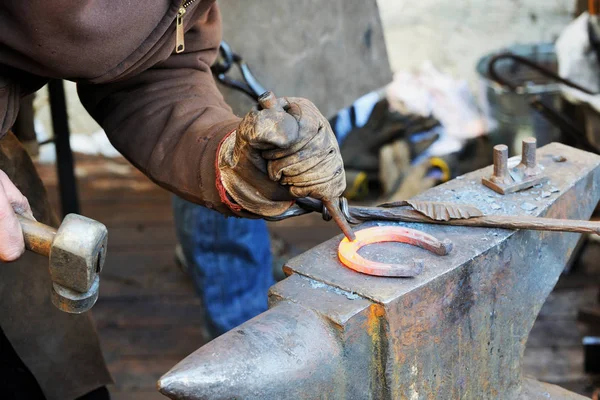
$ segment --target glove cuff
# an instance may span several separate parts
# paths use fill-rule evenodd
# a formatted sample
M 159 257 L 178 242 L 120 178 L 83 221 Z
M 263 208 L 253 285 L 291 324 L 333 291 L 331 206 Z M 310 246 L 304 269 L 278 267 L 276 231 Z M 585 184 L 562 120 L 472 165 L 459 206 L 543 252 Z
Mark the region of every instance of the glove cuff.
M 245 210 L 264 217 L 270 217 L 279 215 L 284 212 L 293 205 L 294 201 L 274 201 L 269 199 L 261 194 L 257 187 L 253 186 L 243 175 L 244 172 L 253 173 L 241 160 L 234 157 L 234 152 L 236 140 L 236 131 L 234 131 L 224 137 L 219 146 L 217 152 L 216 168 L 217 188 L 221 199 L 229 208 L 235 212 L 239 212 Z M 265 175 L 264 185 L 278 185 L 273 182 Z
M 230 209 L 235 212 L 240 212 L 244 209 L 240 205 L 230 200 L 230 198 L 224 185 L 222 180 L 221 173 L 220 165 L 222 156 L 221 157 L 222 151 L 224 155 L 226 151 L 222 149 L 227 148 L 224 144 L 231 136 L 235 139 L 236 133 L 236 129 L 223 137 L 217 148 L 217 156 L 215 161 L 216 181 L 216 185 L 219 196 L 222 202 Z

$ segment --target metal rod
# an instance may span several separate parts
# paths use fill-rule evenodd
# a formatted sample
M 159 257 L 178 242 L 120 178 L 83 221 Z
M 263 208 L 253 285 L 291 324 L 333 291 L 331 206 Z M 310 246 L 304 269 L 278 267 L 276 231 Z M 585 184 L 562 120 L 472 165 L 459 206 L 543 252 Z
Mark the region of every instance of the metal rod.
M 527 168 L 536 168 L 537 164 L 536 157 L 537 142 L 536 138 L 531 137 L 523 140 L 522 143 L 522 159 L 521 163 Z
M 508 167 L 508 147 L 505 145 L 496 145 L 493 150 L 494 150 L 493 155 L 494 169 L 493 176 L 496 181 L 503 182 L 509 176 Z
M 506 52 L 495 55 L 489 60 L 488 67 L 488 75 L 490 79 L 512 91 L 516 91 L 521 86 L 510 81 L 501 76 L 496 68 L 496 64 L 500 61 L 505 59 L 509 59 L 513 61 L 513 64 L 522 64 L 538 72 L 545 77 L 581 91 L 587 94 L 593 95 L 598 94 L 570 80 L 564 78 L 560 76 L 555 72 L 525 57 L 510 53 L 511 52 Z
M 600 234 L 600 222 L 576 220 L 544 218 L 540 217 L 518 216 L 488 216 L 476 217 L 465 219 L 453 219 L 446 221 L 434 220 L 413 209 L 369 207 L 350 207 L 349 212 L 352 217 L 365 221 L 370 220 L 381 220 L 405 222 L 417 222 L 447 225 L 478 227 L 535 230 Z
M 264 93 L 259 97 L 258 102 L 260 106 L 264 109 L 270 109 L 284 112 L 285 111 L 278 103 L 278 102 L 277 98 L 273 92 L 269 91 Z
M 346 219 L 341 212 L 338 205 L 339 201 L 337 198 L 335 201 L 325 200 L 322 201 L 324 206 L 328 210 L 332 217 L 332 218 L 344 234 L 349 241 L 352 242 L 356 240 L 356 236 Z
M 351 242 L 357 239 L 346 218 L 344 216 L 339 208 L 339 199 L 335 199 L 322 199 L 323 206 L 327 208 L 334 221 L 348 239 Z M 274 93 L 269 91 L 262 94 L 258 100 L 260 106 L 264 109 L 272 109 L 285 112 L 279 103 Z

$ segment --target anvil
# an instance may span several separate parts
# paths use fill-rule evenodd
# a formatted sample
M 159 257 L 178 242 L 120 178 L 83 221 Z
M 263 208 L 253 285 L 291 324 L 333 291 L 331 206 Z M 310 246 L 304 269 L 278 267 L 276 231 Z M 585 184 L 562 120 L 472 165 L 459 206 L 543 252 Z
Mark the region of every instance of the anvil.
M 377 244 L 364 248 L 363 256 L 381 261 L 395 262 L 418 258 L 424 261 L 423 273 L 414 278 L 386 278 L 363 275 L 342 266 L 337 257 L 338 236 L 289 261 L 284 268 L 288 277 L 271 288 L 269 310 L 199 349 L 181 362 L 158 381 L 159 391 L 173 399 L 576 399 L 582 397 L 558 387 L 524 377 L 522 371 L 523 354 L 529 333 L 542 305 L 556 283 L 580 239 L 581 234 L 414 224 L 401 225 L 421 230 L 441 239 L 449 239 L 455 244 L 452 253 L 443 257 L 403 244 Z M 423 193 L 416 199 L 471 204 L 491 215 L 531 215 L 556 218 L 589 219 L 600 199 L 600 156 L 554 143 L 538 150 L 538 160 L 550 182 L 519 192 L 503 196 L 481 185 L 482 177 L 491 175 L 491 167 L 470 173 Z M 391 223 L 373 221 L 362 226 L 386 225 Z

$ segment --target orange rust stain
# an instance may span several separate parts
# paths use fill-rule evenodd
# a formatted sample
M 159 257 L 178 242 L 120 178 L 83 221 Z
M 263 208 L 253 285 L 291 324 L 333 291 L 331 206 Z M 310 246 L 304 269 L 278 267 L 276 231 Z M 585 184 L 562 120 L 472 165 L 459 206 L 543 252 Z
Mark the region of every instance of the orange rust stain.
M 382 330 L 382 319 L 385 318 L 385 311 L 384 307 L 378 304 L 373 304 L 369 307 L 365 325 L 366 323 L 365 329 L 371 339 L 372 348 L 370 365 L 372 366 L 371 376 L 376 377 L 376 381 L 383 381 L 385 376 L 385 361 L 386 356 L 383 342 L 385 333 Z
M 380 335 L 380 324 L 381 318 L 385 317 L 385 310 L 383 306 L 376 304 L 374 304 L 369 307 L 367 321 L 367 330 L 368 334 L 372 337 Z
M 372 304 L 367 310 L 366 314 L 366 318 L 362 324 L 362 328 L 371 338 L 373 343 L 379 342 L 381 338 L 381 322 L 385 315 L 385 309 L 382 305 L 376 304 Z

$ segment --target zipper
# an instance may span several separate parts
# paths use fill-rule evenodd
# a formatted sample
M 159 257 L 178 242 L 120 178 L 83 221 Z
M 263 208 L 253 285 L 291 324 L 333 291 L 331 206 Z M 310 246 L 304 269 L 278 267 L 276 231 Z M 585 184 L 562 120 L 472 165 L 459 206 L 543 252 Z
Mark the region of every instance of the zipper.
M 176 53 L 182 53 L 185 49 L 184 30 L 183 17 L 186 12 L 188 7 L 198 0 L 182 0 L 181 5 L 177 13 L 176 22 L 176 44 L 175 49 Z

